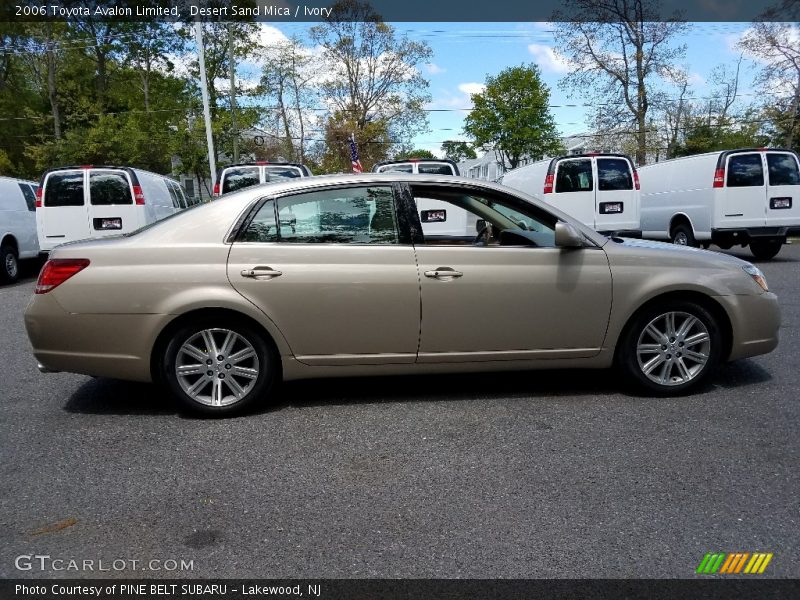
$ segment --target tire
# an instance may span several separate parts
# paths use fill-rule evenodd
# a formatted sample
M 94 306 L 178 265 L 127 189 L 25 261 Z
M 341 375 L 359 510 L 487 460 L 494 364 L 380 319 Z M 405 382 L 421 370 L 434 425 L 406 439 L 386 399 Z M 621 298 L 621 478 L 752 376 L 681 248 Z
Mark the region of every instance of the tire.
M 673 228 L 671 235 L 671 240 L 673 244 L 693 247 L 697 247 L 698 243 L 695 239 L 691 226 L 687 224 L 681 223 Z
M 0 281 L 7 283 L 11 283 L 16 282 L 19 278 L 19 272 L 20 272 L 18 256 L 16 250 L 11 246 L 7 245 L 0 248 Z
M 781 249 L 782 243 L 780 240 L 758 240 L 752 241 L 749 244 L 751 252 L 756 259 L 763 260 L 767 260 L 771 259 L 777 255 Z
M 234 319 L 210 317 L 181 327 L 172 336 L 166 346 L 161 363 L 161 376 L 173 394 L 184 408 L 196 414 L 219 417 L 238 414 L 267 399 L 279 373 L 279 360 L 272 346 L 248 324 Z
M 617 365 L 629 382 L 640 391 L 659 396 L 681 395 L 701 384 L 720 360 L 723 345 L 722 334 L 718 324 L 710 312 L 696 303 L 684 301 L 662 303 L 649 307 L 635 315 L 621 338 L 617 361 Z

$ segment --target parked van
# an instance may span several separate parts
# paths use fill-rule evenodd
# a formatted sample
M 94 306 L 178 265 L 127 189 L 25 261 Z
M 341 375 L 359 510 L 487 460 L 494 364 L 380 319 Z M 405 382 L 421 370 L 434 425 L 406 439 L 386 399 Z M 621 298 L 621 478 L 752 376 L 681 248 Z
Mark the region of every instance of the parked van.
M 385 161 L 377 163 L 373 168 L 374 173 L 396 172 L 437 175 L 448 175 L 459 176 L 460 174 L 456 163 L 447 159 L 422 159 L 413 158 L 409 159 Z
M 48 252 L 56 245 L 75 240 L 100 237 L 130 232 L 152 223 L 199 202 L 193 199 L 187 199 L 180 185 L 175 181 L 164 176 L 134 168 L 114 166 L 75 166 L 49 170 L 43 176 L 36 198 L 36 220 L 39 243 L 42 252 Z
M 6 177 L 0 177 L 0 281 L 8 283 L 18 280 L 19 274 L 19 259 L 34 258 L 39 254 L 39 249 L 36 230 L 35 207 L 35 196 L 38 185 L 34 182 Z
M 501 179 L 502 184 L 533 196 L 562 210 L 602 234 L 641 238 L 639 184 L 637 170 L 628 155 L 592 153 L 557 157 L 540 161 L 506 172 Z
M 302 177 L 308 177 L 313 175 L 307 166 L 297 163 L 259 161 L 252 163 L 242 163 L 227 166 L 219 170 L 213 193 L 215 197 L 230 192 L 272 181 L 279 181 Z
M 672 241 L 677 244 L 708 247 L 712 242 L 724 250 L 736 245 L 749 246 L 755 258 L 768 259 L 777 255 L 788 234 L 800 235 L 800 165 L 796 152 L 781 149 L 751 148 L 715 152 L 660 162 L 640 169 L 642 202 L 642 230 L 645 237 Z

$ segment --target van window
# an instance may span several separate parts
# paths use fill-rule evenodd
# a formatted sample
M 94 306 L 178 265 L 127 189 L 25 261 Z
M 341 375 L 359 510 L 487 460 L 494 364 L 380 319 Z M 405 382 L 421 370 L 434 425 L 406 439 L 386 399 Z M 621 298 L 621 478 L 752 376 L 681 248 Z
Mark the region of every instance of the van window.
M 444 163 L 439 164 L 418 164 L 418 170 L 420 174 L 452 175 L 454 174 L 453 169 L 451 165 Z
M 381 173 L 394 172 L 409 173 L 413 173 L 413 166 L 410 164 L 392 164 L 379 167 L 378 172 Z
M 728 187 L 739 187 L 764 186 L 764 177 L 761 157 L 760 154 L 744 154 L 731 156 L 728 161 L 727 184 Z
M 628 161 L 624 159 L 614 158 L 597 158 L 598 180 L 598 189 L 602 191 L 633 190 L 633 183 Z
M 90 174 L 90 197 L 92 205 L 118 205 L 133 204 L 133 198 L 129 182 L 126 174 L 119 172 L 114 172 L 92 171 Z
M 84 198 L 83 171 L 76 171 L 74 172 L 68 172 L 54 173 L 49 176 L 46 181 L 44 197 L 44 207 L 50 207 L 79 206 L 84 206 Z
M 265 181 L 275 181 L 287 179 L 298 178 L 302 176 L 301 172 L 298 168 L 281 166 L 267 166 L 265 169 Z
M 562 161 L 558 164 L 555 191 L 557 193 L 592 191 L 593 186 L 591 160 L 586 159 Z
M 35 194 L 32 188 L 29 184 L 19 183 L 19 186 L 22 192 L 27 205 L 28 211 L 35 211 Z
M 222 188 L 222 194 L 260 184 L 259 171 L 258 167 L 243 167 L 241 168 L 234 168 L 224 171 L 224 180 Z
M 194 200 L 195 196 L 195 191 L 194 180 L 186 179 L 184 182 L 184 187 L 186 195 L 190 199 Z
M 798 167 L 797 162 L 794 156 L 789 154 L 782 154 L 768 153 L 767 159 L 769 178 L 769 184 L 773 186 L 782 185 L 800 185 L 800 172 L 798 172 Z
M 186 208 L 186 203 L 182 196 L 178 185 L 174 182 L 169 180 L 165 180 L 172 201 L 175 208 Z

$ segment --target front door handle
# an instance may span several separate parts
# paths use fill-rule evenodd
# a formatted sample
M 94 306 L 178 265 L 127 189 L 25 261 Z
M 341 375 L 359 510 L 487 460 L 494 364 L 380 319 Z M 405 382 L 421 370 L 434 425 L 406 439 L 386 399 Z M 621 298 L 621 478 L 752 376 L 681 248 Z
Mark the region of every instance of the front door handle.
M 258 279 L 270 279 L 282 275 L 282 271 L 275 270 L 267 266 L 257 266 L 250 269 L 243 269 L 240 273 L 242 277 Z
M 425 271 L 424 274 L 426 277 L 438 279 L 443 280 L 448 280 L 458 278 L 463 276 L 463 273 L 455 270 L 450 267 L 439 267 L 434 270 Z

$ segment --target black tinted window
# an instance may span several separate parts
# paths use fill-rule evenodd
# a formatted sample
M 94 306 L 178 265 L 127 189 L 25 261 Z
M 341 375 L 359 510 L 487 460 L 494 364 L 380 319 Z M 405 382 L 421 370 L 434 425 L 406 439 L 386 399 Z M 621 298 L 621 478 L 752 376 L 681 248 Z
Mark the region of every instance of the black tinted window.
M 789 154 L 777 154 L 771 153 L 767 155 L 767 160 L 769 176 L 769 184 L 773 186 L 780 185 L 800 185 L 800 174 L 798 171 L 798 166 L 794 156 Z
M 20 183 L 19 186 L 22 192 L 26 202 L 29 211 L 35 211 L 35 194 L 32 188 L 29 184 Z
M 739 187 L 764 186 L 764 177 L 761 157 L 760 154 L 731 155 L 728 162 L 727 183 L 727 187 Z
M 419 164 L 418 169 L 420 174 L 454 175 L 453 169 L 451 165 L 444 163 L 442 164 Z
M 389 172 L 413 173 L 413 168 L 411 164 L 394 164 L 392 165 L 386 165 L 378 168 L 378 172 L 382 173 Z
M 50 175 L 47 179 L 45 187 L 44 200 L 44 206 L 48 207 L 71 206 L 84 206 L 84 198 L 83 172 L 70 172 L 66 173 L 55 173 Z
M 112 172 L 92 171 L 90 174 L 90 201 L 92 205 L 114 205 L 133 204 L 133 199 L 128 179 L 124 173 L 118 172 Z
M 623 159 L 619 159 L 597 158 L 598 178 L 598 187 L 600 191 L 633 190 L 633 183 L 628 161 Z
M 245 168 L 235 168 L 224 171 L 224 180 L 222 188 L 222 193 L 226 193 L 260 184 L 259 175 L 259 171 L 258 167 L 247 167 Z
M 563 161 L 558 164 L 555 189 L 555 193 L 560 193 L 586 191 L 591 191 L 593 188 L 591 161 L 587 159 L 582 160 L 573 160 Z
M 241 241 L 252 242 L 273 242 L 277 241 L 277 232 L 274 201 L 271 200 L 266 202 L 259 210 L 245 231 Z
M 268 181 L 277 181 L 285 179 L 299 178 L 303 175 L 299 169 L 292 167 L 287 167 L 271 166 L 269 167 L 265 167 L 265 179 Z

